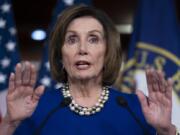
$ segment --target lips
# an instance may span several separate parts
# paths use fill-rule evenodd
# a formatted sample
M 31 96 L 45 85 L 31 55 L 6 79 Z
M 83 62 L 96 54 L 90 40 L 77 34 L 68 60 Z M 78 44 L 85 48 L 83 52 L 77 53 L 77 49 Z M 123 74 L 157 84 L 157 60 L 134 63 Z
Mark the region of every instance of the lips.
M 84 70 L 89 68 L 91 64 L 89 63 L 91 62 L 85 61 L 77 61 L 75 64 L 76 68 L 80 70 Z

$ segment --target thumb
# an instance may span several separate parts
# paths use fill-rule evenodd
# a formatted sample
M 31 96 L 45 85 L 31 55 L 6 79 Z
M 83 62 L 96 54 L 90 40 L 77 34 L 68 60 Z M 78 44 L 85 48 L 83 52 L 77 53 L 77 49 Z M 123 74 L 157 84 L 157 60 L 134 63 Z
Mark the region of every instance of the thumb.
M 148 104 L 147 99 L 143 92 L 139 90 L 136 90 L 136 95 L 137 95 L 140 102 L 141 106 L 143 110 L 144 112 L 144 110 L 148 109 Z
M 41 86 L 38 86 L 35 90 L 33 94 L 33 98 L 32 96 L 33 100 L 34 101 L 38 101 L 43 93 L 44 93 L 45 87 L 43 85 L 39 85 Z

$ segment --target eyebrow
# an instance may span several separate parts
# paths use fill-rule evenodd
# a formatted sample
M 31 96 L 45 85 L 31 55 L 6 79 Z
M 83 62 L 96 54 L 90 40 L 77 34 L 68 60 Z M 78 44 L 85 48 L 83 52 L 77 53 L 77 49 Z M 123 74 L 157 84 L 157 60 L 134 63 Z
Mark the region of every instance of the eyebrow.
M 104 37 L 104 32 L 102 32 L 98 30 L 90 30 L 92 31 L 88 31 L 88 33 L 92 33 L 96 32 L 100 34 L 100 35 Z M 68 30 L 66 33 L 66 34 L 69 33 L 77 33 L 77 32 L 72 30 Z
M 104 37 L 104 32 L 102 32 L 98 30 L 92 30 L 87 33 L 90 33 L 97 32 L 98 33 L 102 36 Z

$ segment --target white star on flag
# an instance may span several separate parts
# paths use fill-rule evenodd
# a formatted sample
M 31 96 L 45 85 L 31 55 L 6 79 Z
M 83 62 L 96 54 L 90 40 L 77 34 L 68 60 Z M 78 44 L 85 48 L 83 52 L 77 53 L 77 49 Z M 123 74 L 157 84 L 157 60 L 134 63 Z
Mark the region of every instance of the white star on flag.
M 51 86 L 50 85 L 51 80 L 50 79 L 50 78 L 46 76 L 42 78 L 40 82 L 41 82 L 41 84 L 45 85 L 47 87 Z
M 6 75 L 5 75 L 1 73 L 0 74 L 0 83 L 5 83 L 6 79 Z
M 5 116 L 6 112 L 6 95 L 8 87 L 8 79 L 11 72 L 14 72 L 14 68 L 16 64 L 20 61 L 19 53 L 17 45 L 18 45 L 16 37 L 16 32 L 13 15 L 14 16 L 11 6 L 12 8 L 12 3 L 11 5 L 12 0 L 0 0 L 0 110 L 2 114 L 3 118 Z
M 5 68 L 9 66 L 10 64 L 10 58 L 9 60 L 6 56 L 5 58 L 1 60 L 0 64 L 2 65 L 2 68 Z
M 57 89 L 58 89 L 64 86 L 64 84 L 62 83 L 58 83 L 54 86 L 56 90 Z
M 48 60 L 45 64 L 46 69 L 49 71 L 50 71 L 50 65 Z
M 70 6 L 74 4 L 74 0 L 63 0 L 64 3 L 68 6 Z
M 16 43 L 15 45 L 15 42 L 9 41 L 6 45 L 6 49 L 9 51 L 14 51 Z
M 3 18 L 0 18 L 0 28 L 5 28 L 6 22 Z
M 9 31 L 12 36 L 16 34 L 16 29 L 14 27 L 10 27 L 12 28 L 9 28 Z
M 11 5 L 7 3 L 5 3 L 1 6 L 2 12 L 6 13 L 10 11 L 10 9 Z

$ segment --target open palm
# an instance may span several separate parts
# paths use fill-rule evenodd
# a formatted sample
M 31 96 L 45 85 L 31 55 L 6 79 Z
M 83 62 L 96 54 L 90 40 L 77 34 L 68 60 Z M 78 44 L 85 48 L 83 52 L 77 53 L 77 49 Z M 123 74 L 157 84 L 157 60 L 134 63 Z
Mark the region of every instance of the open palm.
M 7 114 L 10 120 L 13 121 L 20 121 L 32 115 L 38 103 L 40 97 L 43 93 L 44 91 L 44 87 L 42 86 L 40 86 L 35 89 L 34 90 L 34 85 L 36 81 L 36 72 L 34 66 L 28 62 L 26 62 L 23 65 L 19 63 L 16 66 L 15 73 L 11 73 L 9 80 L 9 85 L 7 99 Z
M 144 96 L 144 95 L 141 91 L 137 91 L 137 93 L 138 97 L 139 97 L 143 112 L 148 123 L 152 125 L 154 128 L 159 129 L 168 129 L 171 124 L 172 103 L 172 87 L 173 83 L 171 79 L 166 80 L 164 79 L 164 75 L 161 71 L 157 71 L 151 68 L 146 70 L 147 85 L 148 87 L 149 95 L 148 97 Z

